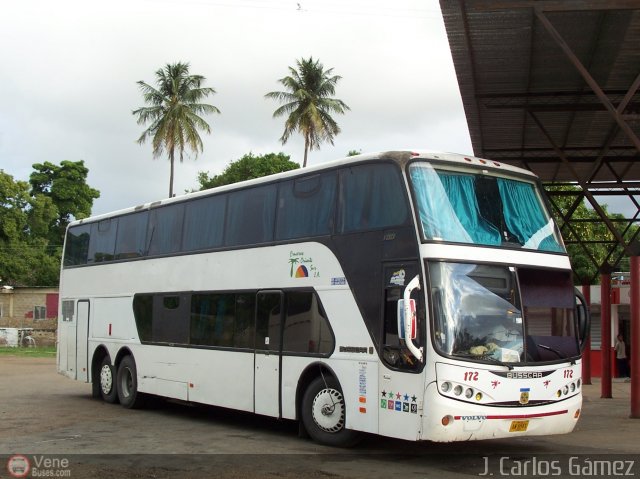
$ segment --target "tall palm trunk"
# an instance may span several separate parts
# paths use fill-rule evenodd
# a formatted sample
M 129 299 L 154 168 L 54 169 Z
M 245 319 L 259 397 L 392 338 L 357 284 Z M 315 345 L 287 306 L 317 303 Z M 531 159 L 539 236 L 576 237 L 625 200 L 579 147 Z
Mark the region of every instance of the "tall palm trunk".
M 303 168 L 307 166 L 307 161 L 309 146 L 309 136 L 307 133 L 305 136 L 304 151 Z
M 170 177 L 169 194 L 169 198 L 173 198 L 173 194 L 174 172 L 174 152 L 173 148 L 169 151 L 170 163 Z

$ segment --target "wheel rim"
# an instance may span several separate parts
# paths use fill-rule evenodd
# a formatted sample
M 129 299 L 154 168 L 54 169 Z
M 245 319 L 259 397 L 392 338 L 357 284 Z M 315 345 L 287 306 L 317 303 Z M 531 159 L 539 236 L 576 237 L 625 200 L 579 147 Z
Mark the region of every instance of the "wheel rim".
M 102 366 L 100 374 L 100 383 L 102 392 L 107 395 L 111 392 L 113 383 L 112 370 L 109 365 L 106 364 Z
M 120 387 L 121 385 L 121 391 L 123 396 L 127 398 L 131 395 L 131 393 L 133 386 L 133 379 L 132 374 L 130 368 L 125 367 L 123 371 L 121 382 Z
M 343 398 L 341 392 L 332 388 L 327 388 L 318 392 L 313 401 L 312 414 L 314 421 L 319 428 L 326 432 L 333 433 L 341 431 L 344 427 L 345 414 Z

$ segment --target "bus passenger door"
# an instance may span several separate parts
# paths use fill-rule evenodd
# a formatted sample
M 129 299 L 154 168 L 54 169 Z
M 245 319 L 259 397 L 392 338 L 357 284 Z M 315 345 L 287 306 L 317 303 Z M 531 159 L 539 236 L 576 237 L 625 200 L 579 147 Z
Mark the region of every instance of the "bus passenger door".
M 61 303 L 61 321 L 59 321 L 57 335 L 58 335 L 57 342 L 58 372 L 63 373 L 70 378 L 74 373 L 73 369 L 75 366 L 75 326 L 74 322 L 75 312 L 75 301 L 71 300 L 63 300 Z M 74 361 L 69 365 L 69 357 Z
M 76 341 L 76 356 L 75 360 L 76 368 L 76 379 L 84 381 L 88 381 L 88 361 L 87 357 L 89 320 L 90 304 L 88 300 L 82 300 L 77 302 L 77 308 Z
M 283 310 L 283 293 L 279 291 L 262 291 L 257 294 L 256 309 L 255 360 L 254 367 L 254 413 L 276 417 L 280 417 L 281 346 L 281 330 Z

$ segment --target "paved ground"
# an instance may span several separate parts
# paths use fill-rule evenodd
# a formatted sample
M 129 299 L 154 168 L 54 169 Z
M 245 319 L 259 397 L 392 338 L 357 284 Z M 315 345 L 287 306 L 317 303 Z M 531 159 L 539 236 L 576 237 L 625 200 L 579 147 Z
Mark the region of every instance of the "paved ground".
M 608 477 L 589 474 L 593 459 L 619 460 L 622 473 L 627 460 L 634 461 L 634 475 L 640 476 L 640 419 L 629 419 L 629 383 L 613 382 L 613 399 L 600 399 L 600 384 L 585 385 L 583 415 L 573 434 L 540 438 L 518 438 L 451 444 L 413 443 L 378 437 L 367 437 L 357 449 L 339 450 L 321 446 L 298 436 L 295 424 L 209 407 L 193 406 L 157 401 L 148 409 L 133 411 L 90 398 L 90 387 L 55 374 L 55 360 L 2 356 L 0 360 L 0 477 L 9 477 L 4 466 L 11 455 L 24 453 L 32 467 L 39 462 L 39 470 L 70 471 L 71 477 L 197 478 L 204 477 L 334 478 L 416 477 L 456 478 L 482 475 L 488 466 L 488 474 L 526 477 L 569 476 L 576 472 L 583 476 Z M 42 459 L 58 461 L 53 468 L 45 469 Z M 630 456 L 598 456 L 601 454 L 626 454 Z M 570 457 L 576 454 L 580 458 L 569 464 Z

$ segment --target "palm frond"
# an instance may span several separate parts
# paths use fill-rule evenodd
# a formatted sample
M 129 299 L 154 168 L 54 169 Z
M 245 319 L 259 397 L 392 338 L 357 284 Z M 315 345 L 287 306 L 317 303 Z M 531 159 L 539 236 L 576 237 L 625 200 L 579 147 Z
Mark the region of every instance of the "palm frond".
M 332 97 L 335 93 L 336 85 L 342 78 L 338 75 L 333 75 L 333 68 L 325 69 L 319 61 L 310 57 L 296 60 L 296 67 L 288 67 L 290 75 L 277 80 L 284 87 L 284 91 L 273 91 L 265 94 L 265 98 L 276 100 L 281 104 L 273 113 L 273 118 L 288 115 L 285 124 L 285 128 L 280 140 L 284 145 L 294 132 L 300 132 L 305 139 L 305 148 L 319 149 L 322 142 L 333 142 L 334 137 L 341 131 L 331 114 L 343 114 L 350 109 L 346 103 L 341 100 Z
M 204 148 L 199 132 L 211 133 L 211 127 L 200 115 L 221 113 L 216 106 L 201 102 L 216 93 L 214 88 L 202 86 L 206 77 L 189 73 L 189 63 L 178 62 L 166 65 L 155 72 L 156 84 L 153 86 L 143 81 L 136 82 L 146 105 L 132 111 L 139 125 L 150 124 L 137 140 L 140 145 L 151 139 L 153 157 L 159 157 L 167 153 L 172 164 L 177 151 L 182 162 L 186 148 L 193 150 L 195 158 Z M 170 195 L 172 191 L 172 185 L 170 185 Z

